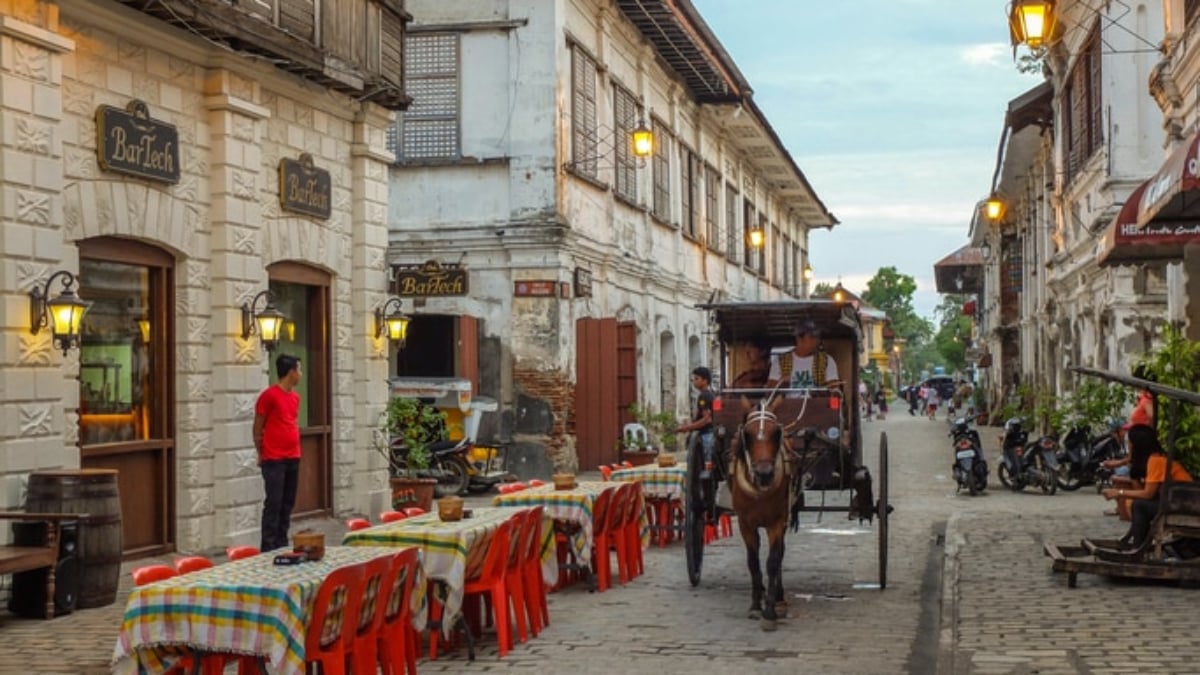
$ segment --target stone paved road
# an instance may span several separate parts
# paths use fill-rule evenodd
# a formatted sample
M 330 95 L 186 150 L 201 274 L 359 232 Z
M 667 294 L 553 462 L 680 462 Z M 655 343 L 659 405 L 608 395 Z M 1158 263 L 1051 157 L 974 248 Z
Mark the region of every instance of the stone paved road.
M 459 652 L 421 666 L 421 672 L 483 672 L 536 669 L 546 673 L 670 673 L 747 671 L 757 673 L 1040 673 L 1195 672 L 1200 638 L 1195 630 L 1197 594 L 1172 587 L 1136 585 L 1081 575 L 1080 588 L 1070 590 L 1041 554 L 1041 541 L 1075 541 L 1081 533 L 1108 536 L 1121 532 L 1118 523 L 1099 514 L 1105 506 L 1090 488 L 1068 495 L 1013 494 L 996 487 L 976 499 L 957 494 L 945 470 L 949 465 L 945 425 L 900 413 L 887 421 L 868 423 L 867 463 L 877 475 L 875 454 L 881 429 L 890 435 L 892 514 L 888 590 L 872 588 L 877 578 L 876 531 L 835 513 L 811 519 L 800 533 L 789 536 L 784 574 L 792 612 L 775 633 L 764 633 L 744 615 L 749 602 L 749 583 L 740 540 L 724 538 L 706 549 L 703 583 L 693 590 L 687 583 L 682 549 L 677 546 L 646 551 L 647 575 L 600 595 L 573 588 L 550 596 L 552 625 L 540 636 L 499 661 L 490 635 L 472 664 Z M 0 612 L 0 673 L 105 673 L 122 607 L 116 605 L 46 622 L 15 619 Z M 1153 619 L 1136 621 L 1118 613 L 1131 606 Z M 329 522 L 330 539 L 340 538 L 337 523 Z M 984 440 L 994 445 L 994 430 L 987 430 Z M 1148 639 L 1157 641 L 1154 649 L 1140 648 Z

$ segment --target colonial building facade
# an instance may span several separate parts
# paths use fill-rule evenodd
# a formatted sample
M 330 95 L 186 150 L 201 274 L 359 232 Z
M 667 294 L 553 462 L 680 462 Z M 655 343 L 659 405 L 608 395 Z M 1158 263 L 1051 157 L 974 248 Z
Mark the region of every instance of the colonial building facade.
M 270 2 L 245 7 L 223 2 L 0 1 L 0 101 L 5 128 L 0 156 L 1 203 L 0 290 L 5 308 L 0 351 L 0 507 L 20 508 L 29 472 L 47 469 L 117 469 L 126 555 L 258 543 L 262 490 L 251 433 L 256 395 L 274 379 L 273 356 L 283 351 L 303 358 L 301 427 L 304 457 L 297 513 L 369 510 L 387 502 L 387 471 L 369 441 L 386 397 L 387 352 L 369 317 L 387 294 L 388 132 L 396 109 L 406 106 L 401 58 L 406 17 L 397 0 L 337 0 L 279 13 Z M 78 345 L 54 346 L 47 328 L 31 332 L 30 291 L 55 297 L 68 287 L 89 304 Z M 243 307 L 261 312 L 270 303 L 286 318 L 278 352 L 265 353 L 258 335 L 243 332 Z
M 1005 206 L 999 217 L 988 217 L 982 202 L 971 223 L 971 243 L 982 251 L 981 299 L 977 306 L 978 357 L 988 362 L 985 384 L 994 411 L 1023 384 L 1061 395 L 1075 388 L 1072 367 L 1084 366 L 1128 372 L 1131 363 L 1152 346 L 1158 328 L 1167 316 L 1168 275 L 1164 261 L 1128 256 L 1125 248 L 1112 249 L 1111 238 L 1126 204 L 1141 197 L 1136 188 L 1154 172 L 1161 158 L 1158 114 L 1145 89 L 1159 56 L 1154 47 L 1163 37 L 1163 3 L 1151 2 L 1095 7 L 1083 2 L 1058 3 L 1060 38 L 1044 53 L 1045 82 L 1013 100 L 1007 111 L 991 195 Z
M 698 365 L 716 366 L 717 355 L 702 303 L 714 300 L 768 300 L 804 297 L 809 229 L 836 224 L 754 101 L 750 86 L 688 0 L 550 0 L 465 3 L 414 0 L 406 71 L 415 103 L 398 121 L 392 140 L 398 163 L 392 168 L 389 260 L 402 275 L 423 269 L 433 275 L 466 274 L 470 291 L 439 293 L 433 285 L 407 293 L 413 317 L 406 347 L 394 361 L 394 374 L 470 377 L 479 391 L 502 401 L 504 435 L 511 437 L 510 466 L 523 475 L 594 466 L 617 459 L 617 440 L 631 403 L 684 417 L 689 405 L 689 371 Z M 654 152 L 644 160 L 636 157 L 628 137 L 643 124 L 655 132 Z M 752 230 L 762 233 L 762 247 L 751 244 Z

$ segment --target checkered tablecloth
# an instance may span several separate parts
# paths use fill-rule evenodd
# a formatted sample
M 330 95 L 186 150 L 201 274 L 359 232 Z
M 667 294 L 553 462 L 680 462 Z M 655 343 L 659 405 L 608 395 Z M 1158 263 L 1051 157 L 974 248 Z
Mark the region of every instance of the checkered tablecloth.
M 444 614 L 442 622 L 444 633 L 450 630 L 461 609 L 465 582 L 482 564 L 495 529 L 515 513 L 510 509 L 482 507 L 472 509 L 471 517 L 451 522 L 443 522 L 435 512 L 347 533 L 342 542 L 349 546 L 420 546 L 423 552 L 423 566 L 426 577 L 443 582 L 446 594 Z M 541 558 L 543 577 L 548 584 L 554 584 L 558 575 L 551 518 L 546 516 L 542 529 Z
M 593 542 L 593 508 L 596 498 L 606 490 L 615 489 L 619 484 L 612 482 L 588 481 L 578 483 L 573 490 L 556 490 L 552 483 L 496 496 L 492 502 L 498 506 L 527 508 L 542 505 L 547 516 L 557 520 L 569 521 L 581 525 L 572 536 L 572 547 L 579 560 L 588 562 Z M 640 518 L 641 537 L 643 548 L 649 543 L 649 529 L 643 508 Z
M 265 658 L 273 673 L 305 673 L 305 640 L 314 599 L 322 582 L 333 570 L 394 553 L 395 548 L 327 546 L 323 559 L 294 565 L 273 565 L 274 553 L 270 552 L 135 588 L 130 592 L 113 656 L 113 672 L 119 674 L 164 673 L 185 647 L 209 652 L 258 656 Z M 415 627 L 424 628 L 425 579 L 418 565 L 418 576 L 414 581 L 413 613 Z
M 648 498 L 671 499 L 680 499 L 684 492 L 687 469 L 683 466 L 661 467 L 656 464 L 648 464 L 614 471 L 611 476 L 611 481 L 638 482 L 642 484 L 644 496 Z

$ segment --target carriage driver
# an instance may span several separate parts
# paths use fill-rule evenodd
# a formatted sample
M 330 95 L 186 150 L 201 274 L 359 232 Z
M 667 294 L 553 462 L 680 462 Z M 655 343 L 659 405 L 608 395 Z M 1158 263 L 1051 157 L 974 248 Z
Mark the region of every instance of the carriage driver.
M 820 332 L 813 320 L 804 320 L 798 324 L 794 331 L 795 343 L 794 350 L 785 354 L 772 356 L 767 388 L 773 388 L 783 380 L 784 388 L 799 389 L 828 386 L 830 382 L 838 380 L 837 363 L 822 349 Z
M 714 458 L 714 444 L 713 407 L 714 395 L 710 387 L 711 379 L 711 372 L 707 367 L 699 366 L 692 371 L 692 383 L 699 393 L 696 402 L 692 421 L 677 428 L 676 433 L 697 431 L 704 455 L 704 465 L 699 479 L 708 480 L 711 476 Z

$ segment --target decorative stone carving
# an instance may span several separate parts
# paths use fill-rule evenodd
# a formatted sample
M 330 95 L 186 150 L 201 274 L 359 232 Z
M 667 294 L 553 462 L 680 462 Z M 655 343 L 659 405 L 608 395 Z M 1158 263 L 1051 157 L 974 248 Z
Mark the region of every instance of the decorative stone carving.
M 208 430 L 197 430 L 188 434 L 189 457 L 212 457 L 211 442 L 211 432 Z
M 235 362 L 241 364 L 249 364 L 256 363 L 259 359 L 259 352 L 261 345 L 256 335 L 249 338 L 245 339 L 238 335 L 234 337 L 236 350 L 234 357 Z
M 198 431 L 202 429 L 199 411 L 196 404 L 182 403 L 177 406 L 178 419 L 177 417 L 177 425 L 180 430 L 191 431 Z
M 187 318 L 187 333 L 189 341 L 198 342 L 204 344 L 211 343 L 209 330 L 210 320 L 206 318 Z
M 133 81 L 133 97 L 155 106 L 159 105 L 161 101 L 158 81 L 152 77 L 143 73 L 138 72 L 134 74 Z
M 29 405 L 20 405 L 18 409 L 18 423 L 21 436 L 46 436 L 51 434 L 53 430 L 53 412 L 50 406 L 46 404 L 31 404 Z
M 17 220 L 40 225 L 49 225 L 51 206 L 50 195 L 31 191 L 17 191 Z
M 50 54 L 40 47 L 18 40 L 12 40 L 12 71 L 19 76 L 43 82 L 49 81 L 50 73 Z
M 184 174 L 176 185 L 171 188 L 172 193 L 178 198 L 187 201 L 197 201 L 198 189 L 198 182 L 196 176 L 189 174 Z
M 234 115 L 232 121 L 232 127 L 231 134 L 235 139 L 246 142 L 255 142 L 255 120 L 241 115 Z
M 212 397 L 211 384 L 211 377 L 207 375 L 198 374 L 194 375 L 189 375 L 185 378 L 188 400 L 195 401 L 211 401 Z
M 15 125 L 16 133 L 15 146 L 20 150 L 45 155 L 50 155 L 52 127 L 47 124 L 40 124 L 30 118 L 18 118 Z
M 207 175 L 209 170 L 207 158 L 207 152 L 197 148 L 191 147 L 187 147 L 184 151 L 182 164 L 184 172 L 199 175 Z
M 79 443 L 79 416 L 76 412 L 68 411 L 65 415 L 65 427 L 63 435 L 66 445 L 71 446 L 77 446 Z
M 257 401 L 258 393 L 254 393 L 240 394 L 235 396 L 233 401 L 234 407 L 234 415 L 235 419 L 252 419 L 254 415 L 254 409 Z
M 168 57 L 168 68 L 172 78 L 182 86 L 190 88 L 196 84 L 192 81 L 195 77 L 196 71 L 196 67 L 192 62 L 182 59 L 174 57 Z
M 237 198 L 249 200 L 253 199 L 255 188 L 255 174 L 242 170 L 235 170 L 231 170 L 232 178 L 230 189 L 232 194 Z
M 78 147 L 66 147 L 64 153 L 64 172 L 67 177 L 81 179 L 96 179 L 96 162 L 94 149 L 90 149 Z
M 182 345 L 178 348 L 177 355 L 177 369 L 182 372 L 193 373 L 200 372 L 200 351 L 191 345 Z M 210 348 L 207 344 L 204 348 Z
M 186 277 L 188 285 L 195 288 L 207 288 L 209 284 L 208 266 L 197 262 L 186 264 Z
M 237 252 L 252 255 L 257 252 L 257 231 L 244 227 L 233 225 L 228 225 L 233 231 L 234 236 L 233 249 Z

